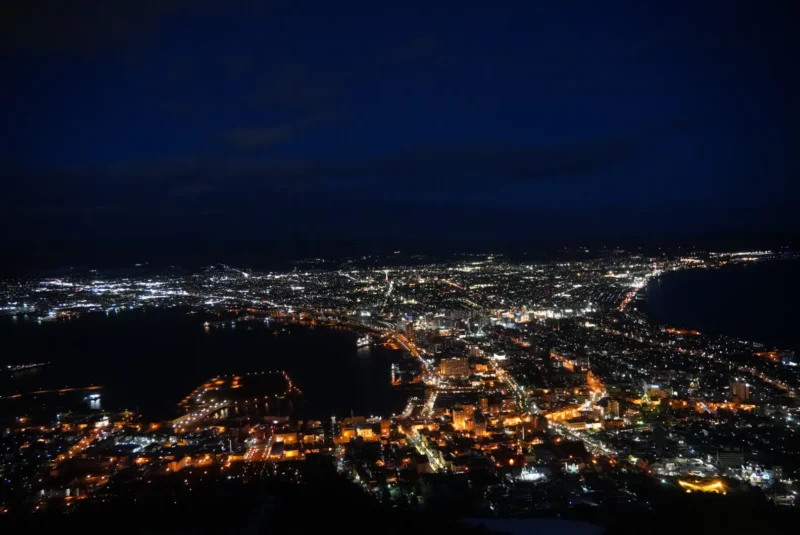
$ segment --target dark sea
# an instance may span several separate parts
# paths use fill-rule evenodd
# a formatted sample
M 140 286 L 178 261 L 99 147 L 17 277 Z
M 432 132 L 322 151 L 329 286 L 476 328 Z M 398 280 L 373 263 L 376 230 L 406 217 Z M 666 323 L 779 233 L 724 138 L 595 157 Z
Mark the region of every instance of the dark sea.
M 112 314 L 96 313 L 78 319 L 42 323 L 4 318 L 0 321 L 0 338 L 4 348 L 0 361 L 1 365 L 46 361 L 52 363 L 42 371 L 11 378 L 6 374 L 0 385 L 0 396 L 15 392 L 28 392 L 43 388 L 72 386 L 103 385 L 103 407 L 137 409 L 148 415 L 167 415 L 183 397 L 204 381 L 218 374 L 243 374 L 265 370 L 285 370 L 303 393 L 303 402 L 297 411 L 297 417 L 325 419 L 333 416 L 390 414 L 402 410 L 410 393 L 393 390 L 391 383 L 391 363 L 403 357 L 403 352 L 380 346 L 356 349 L 357 333 L 346 331 L 275 324 L 265 325 L 261 321 L 232 327 L 204 329 L 203 323 L 206 318 L 177 310 L 148 309 Z
M 669 273 L 650 282 L 646 290 L 646 309 L 651 316 L 672 326 L 695 329 L 707 334 L 723 334 L 743 340 L 754 341 L 784 349 L 800 350 L 800 261 L 792 260 L 775 261 L 743 265 L 728 266 L 718 270 L 691 270 Z

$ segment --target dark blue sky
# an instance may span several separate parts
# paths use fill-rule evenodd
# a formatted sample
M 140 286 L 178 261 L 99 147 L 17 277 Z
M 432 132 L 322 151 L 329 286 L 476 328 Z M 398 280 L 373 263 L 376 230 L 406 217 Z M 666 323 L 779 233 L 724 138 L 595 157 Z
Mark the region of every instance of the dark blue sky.
M 789 12 L 752 2 L 521 2 L 470 10 L 463 2 L 264 2 L 164 2 L 11 2 L 2 17 L 2 96 L 8 110 L 2 126 L 3 214 L 12 239 L 47 240 L 230 238 L 347 238 L 528 239 L 547 234 L 573 242 L 587 236 L 636 237 L 798 230 L 796 137 L 799 86 Z

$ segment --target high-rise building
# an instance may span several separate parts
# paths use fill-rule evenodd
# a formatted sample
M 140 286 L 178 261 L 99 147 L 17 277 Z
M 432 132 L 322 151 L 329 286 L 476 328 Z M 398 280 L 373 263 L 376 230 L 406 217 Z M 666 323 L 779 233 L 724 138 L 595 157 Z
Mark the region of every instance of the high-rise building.
M 744 452 L 740 449 L 733 449 L 727 450 L 718 451 L 717 456 L 717 461 L 718 465 L 724 468 L 734 468 L 741 467 L 744 463 Z
M 466 429 L 466 425 L 467 415 L 465 411 L 461 408 L 455 408 L 452 412 L 453 425 L 454 429 L 458 430 L 462 430 Z
M 480 397 L 479 402 L 479 407 L 482 412 L 487 413 L 488 413 L 489 405 L 489 401 L 487 397 Z
M 487 433 L 487 426 L 486 419 L 481 415 L 479 415 L 474 418 L 473 430 L 475 437 L 484 437 Z
M 608 406 L 606 414 L 609 417 L 618 418 L 620 414 L 620 406 L 618 400 L 610 399 L 608 402 Z
M 406 324 L 405 329 L 405 335 L 408 340 L 413 343 L 415 342 L 415 335 L 414 324 L 410 322 Z
M 460 405 L 457 407 L 464 411 L 467 419 L 474 419 L 475 409 L 474 405 L 470 405 L 466 404 L 468 405 Z
M 751 385 L 748 383 L 738 379 L 731 381 L 731 389 L 734 396 L 735 397 L 742 401 L 748 400 L 751 395 Z

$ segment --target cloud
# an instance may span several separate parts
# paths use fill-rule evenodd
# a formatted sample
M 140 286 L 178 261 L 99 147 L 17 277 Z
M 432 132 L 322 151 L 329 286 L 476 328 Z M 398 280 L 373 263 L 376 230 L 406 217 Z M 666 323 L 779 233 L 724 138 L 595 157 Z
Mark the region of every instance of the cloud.
M 497 145 L 436 146 L 396 152 L 382 157 L 350 162 L 278 161 L 258 159 L 230 161 L 198 161 L 164 167 L 156 165 L 146 169 L 133 167 L 120 170 L 122 174 L 141 177 L 158 176 L 160 180 L 195 180 L 199 175 L 207 183 L 235 178 L 240 186 L 249 188 L 253 191 L 284 193 L 301 192 L 329 195 L 358 193 L 362 195 L 383 194 L 401 184 L 419 193 L 437 193 L 457 188 L 461 191 L 494 190 L 518 182 L 565 179 L 602 173 L 637 158 L 641 143 L 632 139 L 619 138 L 564 146 L 542 147 L 508 147 Z M 229 133 L 230 140 L 244 147 L 264 147 L 288 139 L 295 130 L 244 129 Z
M 510 147 L 499 145 L 488 145 L 449 147 L 434 147 L 401 152 L 360 165 L 355 166 L 349 171 L 356 176 L 381 178 L 386 177 L 397 178 L 406 175 L 410 180 L 440 178 L 458 182 L 482 178 L 491 179 L 535 180 L 540 179 L 579 176 L 607 170 L 615 165 L 633 159 L 639 151 L 639 143 L 633 139 L 620 138 L 616 139 L 604 139 L 564 146 L 540 147 Z
M 346 74 L 342 72 L 325 72 L 318 69 L 313 70 L 303 63 L 295 62 L 288 62 L 275 67 L 272 71 L 260 77 L 249 91 L 243 97 L 245 104 L 257 109 L 280 109 L 308 115 L 317 114 L 324 110 L 330 109 L 341 90 L 341 85 Z M 230 59 L 230 61 L 242 61 L 238 56 Z
M 202 221 L 202 214 L 261 217 L 267 222 L 311 211 L 332 217 L 358 210 L 375 214 L 378 221 L 393 206 L 414 206 L 427 220 L 440 220 L 428 212 L 444 211 L 464 214 L 499 209 L 526 210 L 573 198 L 577 187 L 592 191 L 627 192 L 628 186 L 613 179 L 617 168 L 635 163 L 644 149 L 670 136 L 683 135 L 697 127 L 697 121 L 675 120 L 622 136 L 606 136 L 577 143 L 546 146 L 478 145 L 421 147 L 358 160 L 286 160 L 242 155 L 222 160 L 199 155 L 175 160 L 126 163 L 100 169 L 55 170 L 34 172 L 18 170 L 5 195 L 9 206 L 15 206 L 19 218 L 32 213 L 38 218 L 57 217 L 72 213 L 99 220 L 109 213 L 147 213 L 150 218 L 170 220 L 180 213 L 184 219 Z M 297 126 L 229 129 L 223 134 L 229 142 L 244 148 L 264 148 L 289 139 L 303 129 Z
M 276 126 L 258 127 L 235 127 L 223 129 L 221 136 L 230 144 L 243 149 L 261 149 L 268 148 L 276 144 L 287 141 L 300 136 L 308 130 L 339 118 L 340 114 L 330 111 L 322 111 L 314 113 L 308 113 L 291 123 Z
M 220 161 L 199 157 L 176 161 L 121 165 L 112 168 L 64 172 L 18 172 L 4 199 L 15 211 L 10 221 L 21 220 L 33 222 L 24 232 L 82 238 L 98 232 L 113 236 L 116 230 L 127 235 L 157 238 L 164 232 L 177 236 L 211 228 L 219 218 L 239 222 L 244 236 L 273 236 L 275 227 L 291 235 L 333 238 L 347 236 L 417 236 L 428 230 L 457 225 L 459 236 L 491 236 L 497 229 L 485 223 L 514 214 L 522 222 L 535 215 L 537 232 L 549 229 L 556 233 L 623 235 L 648 230 L 732 227 L 745 212 L 763 228 L 798 228 L 792 209 L 776 210 L 767 203 L 742 196 L 719 205 L 669 198 L 642 203 L 643 196 L 627 196 L 628 186 L 613 179 L 616 167 L 635 161 L 648 142 L 661 140 L 662 133 L 652 135 L 590 140 L 584 143 L 549 147 L 514 147 L 492 146 L 433 147 L 397 152 L 378 158 L 347 162 L 276 161 L 248 158 Z M 665 126 L 665 130 L 682 132 L 688 122 Z M 602 199 L 592 198 L 593 192 L 609 191 Z M 765 209 L 779 214 L 764 218 Z
M 171 192 L 171 196 L 178 198 L 193 198 L 200 197 L 212 194 L 216 191 L 215 187 L 205 183 L 194 183 L 188 185 L 179 187 Z
M 291 201 L 299 194 L 303 199 L 318 198 L 327 201 L 357 197 L 369 200 L 387 199 L 401 193 L 430 196 L 432 200 L 443 193 L 456 192 L 460 195 L 516 188 L 515 183 L 565 179 L 602 173 L 631 160 L 638 154 L 639 144 L 629 139 L 609 139 L 568 146 L 542 147 L 467 146 L 459 147 L 431 147 L 393 153 L 383 157 L 348 162 L 280 161 L 250 158 L 217 161 L 201 157 L 143 164 L 131 163 L 95 170 L 20 172 L 9 191 L 10 202 L 30 203 L 33 198 L 49 211 L 60 205 L 99 206 L 120 203 L 145 206 L 155 204 L 166 209 L 170 202 L 225 205 L 232 209 L 265 199 L 277 205 Z M 230 129 L 226 134 L 230 141 L 244 147 L 263 147 L 288 139 L 295 131 L 291 128 Z
M 265 148 L 290 139 L 297 135 L 300 129 L 293 125 L 285 125 L 283 126 L 255 128 L 238 127 L 225 129 L 222 133 L 222 137 L 231 144 L 244 149 Z

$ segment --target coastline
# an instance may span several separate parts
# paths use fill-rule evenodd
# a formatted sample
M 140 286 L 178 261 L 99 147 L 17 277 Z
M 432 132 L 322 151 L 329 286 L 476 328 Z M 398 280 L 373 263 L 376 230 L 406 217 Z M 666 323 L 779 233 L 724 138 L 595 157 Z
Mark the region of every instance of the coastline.
M 722 336 L 755 342 L 765 346 L 794 351 L 800 350 L 800 337 L 792 327 L 800 318 L 800 314 L 795 305 L 800 297 L 800 285 L 793 275 L 800 265 L 800 259 L 762 261 L 758 263 L 729 265 L 714 269 L 687 269 L 662 273 L 650 280 L 637 295 L 636 309 L 651 321 L 668 327 L 697 330 L 704 334 Z
M 390 385 L 390 365 L 401 355 L 390 348 L 372 346 L 359 352 L 355 346 L 356 334 L 323 327 L 313 328 L 301 325 L 286 325 L 286 330 L 275 336 L 270 328 L 261 327 L 251 330 L 246 327 L 204 330 L 202 323 L 203 317 L 185 315 L 183 310 L 148 309 L 125 311 L 109 316 L 93 313 L 77 319 L 54 322 L 2 323 L 0 329 L 11 348 L 5 364 L 15 363 L 23 352 L 35 361 L 51 355 L 50 372 L 44 376 L 35 376 L 30 390 L 49 384 L 80 386 L 91 383 L 106 386 L 104 396 L 110 406 L 139 409 L 149 414 L 168 414 L 179 400 L 199 384 L 216 375 L 275 369 L 285 370 L 304 390 L 304 403 L 299 412 L 303 419 L 326 419 L 333 415 L 345 416 L 354 411 L 367 414 L 400 412 L 408 393 L 399 391 Z M 109 359 L 126 363 L 123 371 L 108 370 Z M 146 397 L 142 390 L 145 386 L 152 393 Z M 154 352 L 147 349 L 156 346 L 162 349 Z M 190 355 L 191 366 L 184 365 Z

